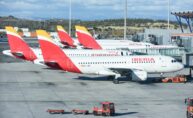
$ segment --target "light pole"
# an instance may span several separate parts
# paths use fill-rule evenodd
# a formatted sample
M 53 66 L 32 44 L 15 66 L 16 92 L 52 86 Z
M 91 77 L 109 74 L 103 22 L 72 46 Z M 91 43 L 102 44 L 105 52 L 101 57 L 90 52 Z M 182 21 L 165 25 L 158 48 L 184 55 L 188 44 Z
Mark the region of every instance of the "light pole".
M 171 42 L 170 29 L 170 0 L 168 0 L 168 26 L 167 30 L 168 28 L 168 34 L 170 44 Z
M 126 36 L 127 24 L 127 0 L 125 0 L 125 12 L 124 25 L 124 40 L 126 40 Z
M 69 0 L 69 34 L 71 37 L 71 12 L 72 0 Z
M 170 0 L 168 0 L 168 32 L 170 28 Z

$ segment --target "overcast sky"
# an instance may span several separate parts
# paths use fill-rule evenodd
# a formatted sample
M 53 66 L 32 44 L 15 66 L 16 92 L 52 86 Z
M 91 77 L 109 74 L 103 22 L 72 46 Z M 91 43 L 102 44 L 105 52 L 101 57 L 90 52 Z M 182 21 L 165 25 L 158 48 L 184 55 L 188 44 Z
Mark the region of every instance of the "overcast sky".
M 68 18 L 69 13 L 69 1 L 71 0 L 0 0 L 0 16 L 5 16 L 12 15 L 17 17 L 34 19 L 53 18 Z M 87 20 L 104 19 L 119 18 L 123 18 L 124 14 L 124 6 L 125 0 L 72 0 L 72 18 L 76 19 Z M 131 18 L 140 18 L 163 19 L 167 19 L 167 13 L 168 5 L 167 7 L 168 0 L 128 0 L 128 17 Z M 170 0 L 171 7 L 171 11 L 185 11 L 192 10 L 193 12 L 193 0 Z M 172 20 L 176 17 L 170 16 Z

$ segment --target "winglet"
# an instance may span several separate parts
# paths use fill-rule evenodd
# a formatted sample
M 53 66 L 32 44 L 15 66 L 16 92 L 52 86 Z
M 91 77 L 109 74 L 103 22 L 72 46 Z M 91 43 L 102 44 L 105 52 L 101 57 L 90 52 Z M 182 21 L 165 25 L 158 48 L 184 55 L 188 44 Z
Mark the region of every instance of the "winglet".
M 63 30 L 65 29 L 60 25 L 57 25 L 57 29 L 58 35 L 60 39 L 61 43 L 65 44 L 63 45 L 68 45 L 74 47 L 75 47 L 73 39 L 72 39 L 66 31 L 67 30 Z
M 87 27 L 81 26 L 77 26 L 79 25 L 75 26 L 77 36 L 79 41 L 84 47 L 94 49 L 102 49 L 102 48 L 92 36 L 88 31 L 86 28 Z
M 16 56 L 15 57 L 24 59 L 25 60 L 33 61 L 33 60 L 37 59 L 37 57 L 33 51 L 29 46 L 16 31 L 12 26 L 6 26 L 5 28 L 6 30 L 8 41 L 10 48 L 12 54 Z M 22 54 L 22 57 L 21 55 L 19 56 L 14 54 L 17 54 L 18 53 Z

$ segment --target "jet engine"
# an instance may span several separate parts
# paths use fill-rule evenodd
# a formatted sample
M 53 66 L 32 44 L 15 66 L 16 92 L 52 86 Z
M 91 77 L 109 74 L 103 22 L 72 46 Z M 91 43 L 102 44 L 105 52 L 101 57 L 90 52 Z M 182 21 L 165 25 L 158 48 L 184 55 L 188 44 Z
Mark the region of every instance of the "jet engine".
M 131 72 L 132 76 L 132 80 L 135 81 L 146 81 L 147 79 L 147 72 L 142 70 L 132 70 L 132 74 Z

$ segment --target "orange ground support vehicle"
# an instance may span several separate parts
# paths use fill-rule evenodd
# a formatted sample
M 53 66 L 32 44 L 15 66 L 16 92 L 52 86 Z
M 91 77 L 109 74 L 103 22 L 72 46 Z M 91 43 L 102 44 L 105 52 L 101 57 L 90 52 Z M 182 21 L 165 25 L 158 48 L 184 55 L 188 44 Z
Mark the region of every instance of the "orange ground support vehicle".
M 49 112 L 51 114 L 64 114 L 66 112 L 64 110 L 60 109 L 48 109 L 47 112 Z
M 103 102 L 101 103 L 102 107 L 101 108 L 95 107 L 93 109 L 93 115 L 98 116 L 96 115 L 105 116 L 114 116 L 115 114 L 115 108 L 114 103 L 110 102 Z
M 187 81 L 186 77 L 181 75 L 182 76 L 170 77 L 163 79 L 162 80 L 163 83 L 185 83 Z
M 193 97 L 192 99 L 188 98 L 186 99 L 185 100 L 185 104 L 187 104 L 187 113 L 186 111 L 187 118 L 193 118 Z

